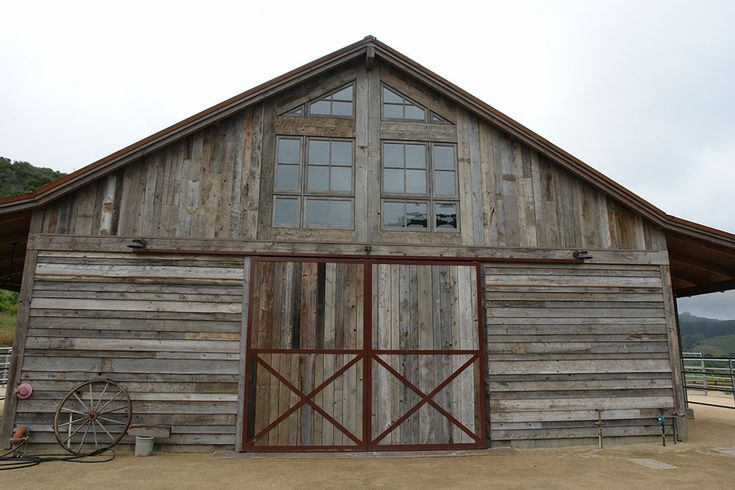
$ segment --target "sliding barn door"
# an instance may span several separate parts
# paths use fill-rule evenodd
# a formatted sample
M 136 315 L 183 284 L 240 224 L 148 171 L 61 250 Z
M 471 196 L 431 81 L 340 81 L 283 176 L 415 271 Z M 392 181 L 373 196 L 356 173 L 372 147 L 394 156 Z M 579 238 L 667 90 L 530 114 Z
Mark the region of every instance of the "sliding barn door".
M 478 278 L 476 266 L 451 265 L 375 264 L 373 274 L 372 389 L 372 413 L 371 446 L 375 449 L 427 449 L 485 447 L 485 406 L 482 385 L 479 317 L 478 312 Z
M 356 263 L 343 263 L 270 261 L 261 259 L 253 261 L 252 290 L 246 375 L 249 383 L 246 405 L 246 450 L 294 450 L 361 449 L 363 445 L 363 404 L 364 266 Z
M 244 450 L 258 451 L 442 449 L 485 447 L 484 391 L 482 387 L 477 266 L 469 265 L 382 264 L 366 260 L 335 262 L 312 260 L 297 261 L 254 259 L 252 265 L 246 376 Z

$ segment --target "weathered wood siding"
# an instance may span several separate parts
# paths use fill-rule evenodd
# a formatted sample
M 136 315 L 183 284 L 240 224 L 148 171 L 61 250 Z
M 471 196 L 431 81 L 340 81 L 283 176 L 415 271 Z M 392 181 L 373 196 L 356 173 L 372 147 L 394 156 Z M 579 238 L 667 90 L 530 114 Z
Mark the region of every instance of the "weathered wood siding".
M 527 265 L 485 266 L 485 286 L 491 437 L 492 445 L 534 445 L 570 443 L 597 437 L 597 410 L 601 410 L 604 437 L 656 435 L 661 433 L 656 418 L 660 409 L 673 409 L 674 403 L 666 317 L 660 266 L 580 265 L 581 266 Z
M 56 405 L 73 386 L 100 375 L 118 381 L 129 391 L 133 402 L 134 424 L 164 424 L 172 428 L 172 437 L 158 441 L 164 450 L 201 451 L 225 446 L 229 449 L 235 446 L 238 405 L 238 384 L 242 377 L 240 362 L 243 295 L 243 258 L 172 256 L 40 251 L 36 268 L 21 378 L 34 386 L 31 399 L 18 401 L 16 423 L 31 427 L 33 444 L 55 443 L 51 426 Z M 133 442 L 127 437 L 122 443 Z
M 648 221 L 507 135 L 397 70 L 380 63 L 369 71 L 359 64 L 346 66 L 303 84 L 245 110 L 151 154 L 50 204 L 44 213 L 43 234 L 100 235 L 293 241 L 297 240 L 360 243 L 400 243 L 503 247 L 578 248 L 618 250 L 663 250 L 663 233 Z M 355 139 L 355 225 L 353 229 L 314 230 L 271 227 L 273 176 L 277 135 L 336 137 Z M 441 233 L 381 230 L 381 144 L 382 140 L 456 142 L 457 146 L 461 222 L 458 231 Z M 280 116 L 285 110 L 355 80 L 355 118 Z M 451 124 L 381 121 L 380 91 L 383 81 L 448 120 Z

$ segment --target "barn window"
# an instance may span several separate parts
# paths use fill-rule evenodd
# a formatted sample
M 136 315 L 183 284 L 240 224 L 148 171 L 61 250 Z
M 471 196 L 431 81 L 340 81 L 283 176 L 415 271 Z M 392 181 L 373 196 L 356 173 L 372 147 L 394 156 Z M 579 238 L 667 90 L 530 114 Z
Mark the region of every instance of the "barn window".
M 352 193 L 353 146 L 351 141 L 310 139 L 308 144 L 307 165 L 307 188 L 308 192 L 332 193 Z
M 395 201 L 384 201 L 383 206 L 384 228 L 421 228 L 426 229 L 428 226 L 427 203 L 423 202 Z
M 274 187 L 273 225 L 279 227 L 332 228 L 353 228 L 354 164 L 354 141 L 346 139 L 332 139 L 285 136 L 278 136 L 276 148 L 276 171 Z
M 283 115 L 289 116 L 304 116 L 304 115 L 321 117 L 326 116 L 350 118 L 354 116 L 354 82 L 340 88 L 322 97 L 301 104 L 288 110 Z
M 353 93 L 354 91 L 352 83 L 318 100 L 308 103 L 309 115 L 316 116 L 325 116 L 352 117 L 353 113 Z
M 401 120 L 419 122 L 426 122 L 434 124 L 453 124 L 443 117 L 424 107 L 393 89 L 383 85 L 382 90 L 382 118 L 389 120 Z
M 274 224 L 278 226 L 293 227 L 298 227 L 299 223 L 299 197 L 292 197 L 278 196 L 275 198 L 274 213 Z
M 383 227 L 387 229 L 410 228 L 456 231 L 458 227 L 458 202 L 456 145 L 421 142 L 406 142 L 384 141 L 382 147 L 383 173 L 382 177 L 383 211 Z
M 345 199 L 323 199 L 307 198 L 305 205 L 305 227 L 352 228 L 352 201 Z
M 420 121 L 426 122 L 427 110 L 409 99 L 399 94 L 395 91 L 383 85 L 383 119 L 394 119 Z

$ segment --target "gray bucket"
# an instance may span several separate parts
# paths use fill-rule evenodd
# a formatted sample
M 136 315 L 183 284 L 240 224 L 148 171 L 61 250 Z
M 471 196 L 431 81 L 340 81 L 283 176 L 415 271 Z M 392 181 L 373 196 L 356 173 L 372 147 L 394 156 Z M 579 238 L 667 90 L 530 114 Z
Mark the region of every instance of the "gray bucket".
M 153 448 L 153 444 L 154 438 L 147 436 L 136 436 L 135 443 L 135 456 L 150 456 L 152 452 Z

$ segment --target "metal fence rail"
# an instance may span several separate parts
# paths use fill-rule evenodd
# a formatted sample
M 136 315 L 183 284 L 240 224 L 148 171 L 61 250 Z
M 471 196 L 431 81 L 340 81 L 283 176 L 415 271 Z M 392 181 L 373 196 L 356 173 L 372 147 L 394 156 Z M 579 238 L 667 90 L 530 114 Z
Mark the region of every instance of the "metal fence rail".
M 713 357 L 705 356 L 701 353 L 684 352 L 682 356 L 683 374 L 685 389 L 691 389 L 702 390 L 706 396 L 710 390 L 732 394 L 735 403 L 735 358 L 727 357 Z M 725 408 L 735 408 L 729 406 L 710 403 L 696 402 L 687 400 L 688 403 L 715 406 Z
M 0 347 L 0 400 L 4 399 L 5 395 L 5 387 L 8 382 L 10 365 L 11 361 L 12 347 Z

